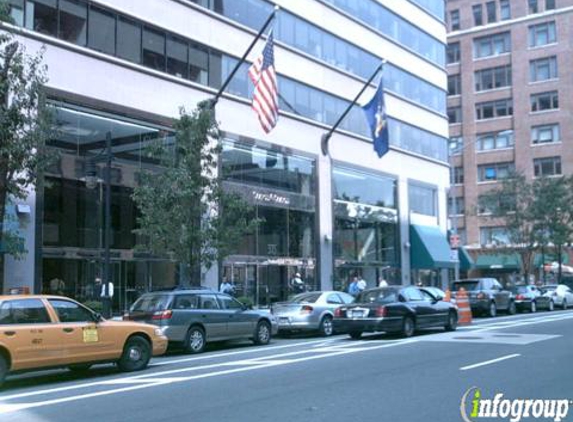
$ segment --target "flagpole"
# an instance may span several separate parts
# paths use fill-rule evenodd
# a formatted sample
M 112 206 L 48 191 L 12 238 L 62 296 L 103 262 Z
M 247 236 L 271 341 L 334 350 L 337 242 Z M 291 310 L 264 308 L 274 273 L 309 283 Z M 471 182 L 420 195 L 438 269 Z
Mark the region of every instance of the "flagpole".
M 250 52 L 275 16 L 277 11 L 279 10 L 279 6 L 275 5 L 273 12 L 269 16 L 262 27 L 241 58 L 232 71 L 226 79 L 214 98 L 211 100 L 210 107 L 213 109 L 217 103 L 220 97 L 240 67 L 245 61 L 247 56 Z
M 373 80 L 384 65 L 388 61 L 384 58 L 379 65 L 354 99 L 349 105 L 336 122 L 330 129 L 327 133 L 322 135 L 321 140 L 321 149 L 324 156 L 328 155 L 328 142 L 333 133 L 353 107 L 357 102 L 360 97 Z

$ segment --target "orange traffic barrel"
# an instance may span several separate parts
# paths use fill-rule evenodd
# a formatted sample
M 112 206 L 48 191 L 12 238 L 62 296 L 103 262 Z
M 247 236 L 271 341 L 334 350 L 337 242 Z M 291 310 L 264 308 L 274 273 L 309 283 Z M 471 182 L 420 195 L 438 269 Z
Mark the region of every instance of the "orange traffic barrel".
M 472 316 L 468 294 L 462 286 L 456 295 L 456 302 L 458 309 L 458 321 L 459 325 L 468 325 L 472 323 Z

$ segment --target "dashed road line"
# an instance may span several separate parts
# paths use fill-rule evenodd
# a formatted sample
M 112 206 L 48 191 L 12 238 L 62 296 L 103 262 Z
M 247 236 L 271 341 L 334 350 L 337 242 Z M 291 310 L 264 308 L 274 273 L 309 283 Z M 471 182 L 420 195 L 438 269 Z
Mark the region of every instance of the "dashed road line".
M 512 355 L 508 355 L 494 359 L 474 364 L 462 367 L 459 369 L 462 371 L 473 369 L 484 366 L 496 363 L 521 356 L 520 354 L 510 354 Z

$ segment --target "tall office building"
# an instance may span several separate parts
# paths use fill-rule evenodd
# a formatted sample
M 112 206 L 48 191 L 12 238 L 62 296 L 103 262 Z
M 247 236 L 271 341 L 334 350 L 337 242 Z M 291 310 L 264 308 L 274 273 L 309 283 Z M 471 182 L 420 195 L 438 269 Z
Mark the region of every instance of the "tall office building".
M 450 214 L 458 214 L 451 219 L 475 259 L 475 268 L 481 274 L 507 278 L 521 268 L 516 255 L 502 251 L 509 241 L 503 223 L 488 218 L 485 211 L 476 206 L 479 195 L 496 186 L 499 180 L 515 169 L 529 178 L 573 173 L 573 156 L 567 142 L 573 123 L 570 115 L 573 82 L 570 73 L 571 64 L 573 0 L 499 0 L 493 1 L 447 0 L 448 45 L 447 50 L 448 92 L 448 114 L 450 126 L 451 179 Z M 542 263 L 538 256 L 535 263 L 538 268 Z
M 444 3 L 424 0 L 363 0 L 359 2 L 340 0 L 9 0 L 16 24 L 11 28 L 32 53 L 46 45 L 44 59 L 48 67 L 48 93 L 58 129 L 48 144 L 62 155 L 24 204 L 13 204 L 29 251 L 24 261 L 6 260 L 6 288 L 26 286 L 38 292 L 58 291 L 82 299 L 93 295 L 93 280 L 102 273 L 102 212 L 104 199 L 101 183 L 86 183 L 86 173 L 102 174 L 102 164 L 93 158 L 104 150 L 106 133 L 112 137 L 112 279 L 115 285 L 114 307 L 122 309 L 142 291 L 176 284 L 176 263 L 135 250 L 137 211 L 130 196 L 140 167 L 149 165 L 142 152 L 151 140 L 173 136 L 172 121 L 181 106 L 191 111 L 198 102 L 214 96 L 276 4 L 280 6 L 274 26 L 275 52 L 280 111 L 277 125 L 268 135 L 263 132 L 250 103 L 253 88 L 247 74 L 249 65 L 263 49 L 264 39 L 258 43 L 216 106 L 217 118 L 224 133 L 223 150 L 219 158 L 226 187 L 242 194 L 254 207 L 263 222 L 220 266 L 204 274 L 202 284 L 216 288 L 223 274 L 236 283 L 238 294 L 248 296 L 261 306 L 287 296 L 289 279 L 298 271 L 309 289 L 342 288 L 352 274 L 362 275 L 372 287 L 380 276 L 393 283 L 409 283 L 419 279 L 436 284 L 445 282 L 451 263 L 446 242 L 446 193 L 449 182 L 447 139 Z M 391 150 L 380 160 L 374 151 L 362 109 L 354 107 L 330 140 L 330 156 L 322 155 L 320 139 L 355 97 L 382 59 L 388 60 L 383 72 Z M 363 105 L 373 96 L 378 79 L 358 101 Z

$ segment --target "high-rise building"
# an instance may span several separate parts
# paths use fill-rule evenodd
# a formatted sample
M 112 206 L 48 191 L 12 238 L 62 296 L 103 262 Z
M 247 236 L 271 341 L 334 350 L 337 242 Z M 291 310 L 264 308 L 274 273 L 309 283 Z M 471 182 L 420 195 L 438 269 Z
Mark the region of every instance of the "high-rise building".
M 530 180 L 539 176 L 550 176 L 573 173 L 573 156 L 567 142 L 573 123 L 571 119 L 573 81 L 570 76 L 572 39 L 570 22 L 573 16 L 573 0 L 499 0 L 493 1 L 447 0 L 448 47 L 446 57 L 448 76 L 448 114 L 450 130 L 451 190 L 449 201 L 449 212 L 452 225 L 456 225 L 463 241 L 472 252 L 478 273 L 506 278 L 520 271 L 520 263 L 514 254 L 504 252 L 502 248 L 510 243 L 503 222 L 491 220 L 477 205 L 478 196 L 490 189 L 511 171 L 520 171 Z
M 241 193 L 254 207 L 263 224 L 221 265 L 205 273 L 201 283 L 216 288 L 223 275 L 235 283 L 238 295 L 250 296 L 260 306 L 287 297 L 289 279 L 299 272 L 308 289 L 342 289 L 353 274 L 361 275 L 373 287 L 381 277 L 392 283 L 445 283 L 451 263 L 446 242 L 446 193 L 449 182 L 447 139 L 444 3 L 420 0 L 295 0 L 8 0 L 15 23 L 11 28 L 32 53 L 45 46 L 44 60 L 48 67 L 48 93 L 57 129 L 48 144 L 62 155 L 24 204 L 14 205 L 29 250 L 23 261 L 6 260 L 6 288 L 27 286 L 37 292 L 58 292 L 84 299 L 93 295 L 93 281 L 101 274 L 103 201 L 101 181 L 86 183 L 86 173 L 102 174 L 102 163 L 93 159 L 105 149 L 106 134 L 112 135 L 112 197 L 111 278 L 115 285 L 114 307 L 122 309 L 144 290 L 176 285 L 176 263 L 135 250 L 137 210 L 130 195 L 137 181 L 137 169 L 149 165 L 142 152 L 151 140 L 173 136 L 172 119 L 178 116 L 181 105 L 191 111 L 199 101 L 213 97 L 276 5 L 280 6 L 274 26 L 274 60 L 277 73 L 280 111 L 277 126 L 265 135 L 250 104 L 253 88 L 247 69 L 264 48 L 264 38 L 259 41 L 215 107 L 224 138 L 220 162 L 227 187 Z M 321 139 L 355 97 L 383 58 L 387 61 L 383 71 L 391 150 L 381 159 L 375 154 L 362 110 L 356 105 L 331 137 L 329 156 L 321 154 Z M 358 102 L 363 105 L 371 98 L 379 81 L 375 79 Z

